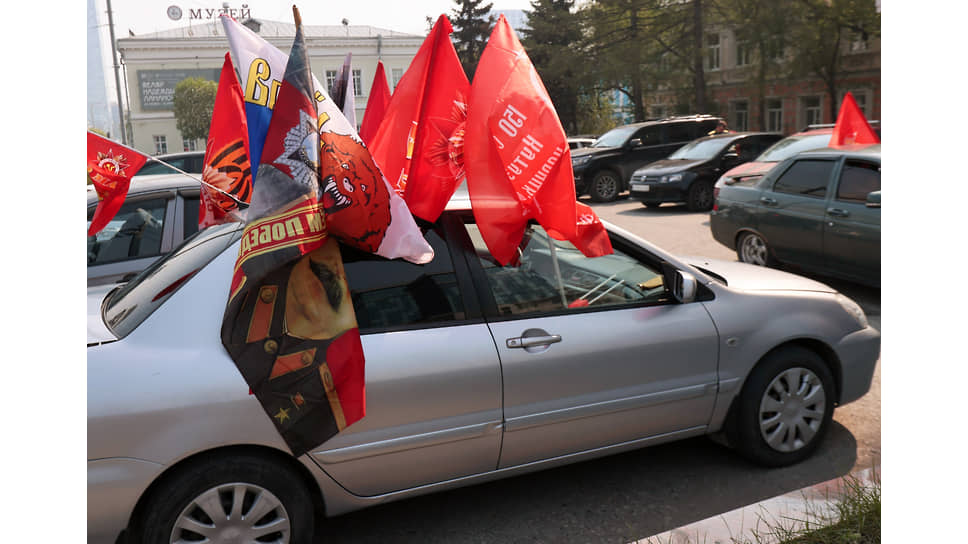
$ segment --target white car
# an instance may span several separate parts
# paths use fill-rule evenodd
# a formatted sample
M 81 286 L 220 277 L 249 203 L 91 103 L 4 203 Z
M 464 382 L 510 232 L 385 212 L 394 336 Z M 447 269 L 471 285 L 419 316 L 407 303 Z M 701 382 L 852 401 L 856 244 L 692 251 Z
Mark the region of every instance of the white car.
M 88 542 L 114 543 L 122 531 L 135 542 L 195 542 L 229 538 L 296 543 L 325 539 L 325 527 L 314 527 L 313 505 L 321 505 L 330 516 L 374 505 L 695 436 L 716 434 L 753 462 L 774 466 L 793 464 L 809 456 L 823 440 L 835 408 L 867 393 L 880 352 L 880 337 L 857 304 L 823 284 L 787 273 L 737 262 L 684 261 L 619 228 L 606 224 L 616 253 L 591 260 L 565 242 L 551 241 L 540 226 L 531 225 L 518 267 L 497 265 L 488 254 L 467 203 L 454 203 L 426 233 L 436 257 L 426 265 L 392 261 L 343 247 L 342 255 L 366 357 L 366 417 L 297 458 L 291 452 L 222 345 L 220 328 L 242 229 L 237 223 L 207 228 L 123 286 L 89 288 L 88 347 Z

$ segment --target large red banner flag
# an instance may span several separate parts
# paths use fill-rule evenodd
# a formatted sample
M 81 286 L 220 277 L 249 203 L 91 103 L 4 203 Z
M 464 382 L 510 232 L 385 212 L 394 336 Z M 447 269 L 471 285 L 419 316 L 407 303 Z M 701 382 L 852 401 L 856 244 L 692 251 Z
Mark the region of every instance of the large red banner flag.
M 612 252 L 603 226 L 590 208 L 584 206 L 580 223 L 569 149 L 564 131 L 546 89 L 506 18 L 500 16 L 480 59 L 471 88 L 465 134 L 464 154 L 472 209 L 483 238 L 493 256 L 503 265 L 513 262 L 528 220 L 534 218 L 554 237 L 570 241 L 587 256 L 597 256 Z
M 388 85 L 382 61 L 378 61 L 376 71 L 367 101 L 359 135 L 363 142 L 369 146 L 384 117 L 391 98 L 391 94 Z
M 141 169 L 148 159 L 146 155 L 116 142 L 106 139 L 88 130 L 87 135 L 87 174 L 95 188 L 99 200 L 88 229 L 88 236 L 92 236 L 104 228 L 114 217 L 123 203 L 127 194 L 131 178 Z
M 436 220 L 465 176 L 463 164 L 463 135 L 470 87 L 450 38 L 453 28 L 445 15 L 441 14 L 395 88 L 382 123 L 369 145 L 374 159 L 414 215 L 431 222 Z
M 235 72 L 230 55 L 226 52 L 218 86 L 205 153 L 202 181 L 231 195 L 247 205 L 251 200 L 252 181 L 248 142 L 248 131 L 241 86 Z M 238 220 L 238 203 L 203 184 L 202 188 L 198 222 L 200 230 L 212 225 Z
M 858 144 L 875 144 L 880 143 L 880 139 L 870 126 L 851 93 L 847 92 L 843 99 L 835 126 L 828 147 L 837 148 Z
M 265 141 L 221 329 L 221 340 L 254 394 L 296 457 L 302 455 L 365 416 L 364 361 L 361 341 L 336 237 L 329 236 L 326 216 L 320 198 L 320 151 L 313 83 L 300 20 L 295 6 L 296 34 Z

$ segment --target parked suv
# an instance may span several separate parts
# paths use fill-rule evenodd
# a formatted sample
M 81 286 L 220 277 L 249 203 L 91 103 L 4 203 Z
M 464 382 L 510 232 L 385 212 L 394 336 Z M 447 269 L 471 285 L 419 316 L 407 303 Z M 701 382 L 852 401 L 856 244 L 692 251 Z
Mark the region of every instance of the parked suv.
M 706 115 L 699 115 L 642 122 L 618 127 L 604 134 L 591 147 L 572 150 L 572 164 L 576 186 L 576 197 L 587 193 L 596 202 L 614 201 L 620 193 L 627 190 L 632 173 L 637 169 L 649 163 L 665 158 L 682 146 L 713 131 L 722 118 Z

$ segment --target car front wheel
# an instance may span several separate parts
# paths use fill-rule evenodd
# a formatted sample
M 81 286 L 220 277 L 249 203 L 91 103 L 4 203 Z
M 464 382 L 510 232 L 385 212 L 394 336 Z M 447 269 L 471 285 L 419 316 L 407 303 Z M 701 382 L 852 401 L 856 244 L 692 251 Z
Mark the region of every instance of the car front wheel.
M 816 450 L 829 427 L 833 412 L 835 391 L 832 375 L 825 362 L 814 352 L 800 346 L 786 346 L 768 354 L 752 372 L 743 388 L 732 416 L 733 420 L 728 424 L 729 442 L 744 456 L 756 463 L 773 467 L 786 466 L 804 460 Z
M 707 181 L 697 181 L 689 187 L 687 198 L 687 206 L 690 211 L 705 211 L 710 210 L 713 206 L 714 200 L 713 185 Z
M 770 249 L 766 241 L 759 235 L 755 233 L 747 232 L 741 235 L 737 243 L 737 251 L 738 257 L 741 262 L 762 266 L 771 266 L 775 264 L 775 260 L 772 257 Z
M 268 542 L 281 544 L 310 542 L 313 532 L 313 500 L 299 475 L 269 458 L 257 455 L 241 454 L 228 457 L 211 458 L 190 465 L 164 482 L 146 500 L 141 521 L 132 529 L 135 541 L 150 544 L 168 544 L 198 542 Z
M 609 202 L 617 199 L 621 183 L 618 175 L 614 172 L 610 170 L 602 170 L 594 175 L 589 192 L 590 197 L 597 202 Z

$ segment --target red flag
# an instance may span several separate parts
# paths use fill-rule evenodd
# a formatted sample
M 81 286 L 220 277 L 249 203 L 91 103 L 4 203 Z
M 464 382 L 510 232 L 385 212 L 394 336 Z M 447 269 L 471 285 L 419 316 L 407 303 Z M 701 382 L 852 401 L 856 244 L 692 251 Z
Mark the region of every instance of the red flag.
M 446 16 L 441 15 L 398 84 L 390 100 L 385 116 L 369 146 L 374 158 L 398 193 L 402 195 L 412 213 L 428 221 L 435 221 L 465 176 L 463 165 L 463 129 L 467 110 L 466 105 L 470 87 L 449 36 L 453 29 Z
M 838 148 L 854 144 L 875 144 L 880 143 L 880 139 L 870 126 L 851 93 L 847 92 L 842 102 L 836 123 L 828 147 Z
M 88 236 L 94 235 L 106 226 L 114 217 L 124 201 L 130 184 L 130 180 L 143 166 L 149 158 L 144 154 L 88 131 L 87 136 L 87 173 L 97 192 L 99 201 L 88 230 Z
M 244 203 L 250 203 L 252 183 L 248 143 L 248 131 L 244 107 L 242 90 L 232 64 L 230 55 L 226 53 L 220 77 L 205 154 L 202 181 L 229 193 Z M 237 219 L 231 213 L 238 209 L 238 204 L 220 193 L 202 184 L 201 201 L 199 208 L 199 229 Z
M 585 206 L 580 227 L 569 148 L 563 128 L 540 78 L 506 19 L 500 16 L 479 62 L 470 93 L 465 139 L 468 188 L 476 221 L 489 250 L 502 265 L 513 262 L 523 233 L 529 219 L 533 218 L 557 238 L 569 240 L 585 254 L 594 256 L 610 253 L 611 248 L 600 222 L 591 209 Z
M 300 21 L 295 6 L 296 34 L 266 136 L 231 285 L 221 331 L 222 342 L 251 389 L 296 457 L 303 454 L 365 416 L 365 381 L 362 345 L 336 237 L 330 236 L 323 204 L 320 200 L 320 140 L 314 87 Z
M 391 98 L 391 94 L 388 86 L 384 68 L 382 61 L 378 61 L 376 72 L 371 88 L 360 130 L 359 135 L 365 144 L 369 145 L 378 129 L 384 117 Z

